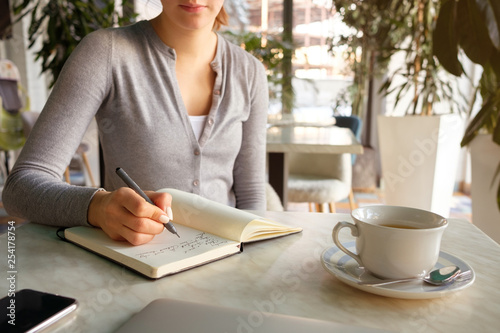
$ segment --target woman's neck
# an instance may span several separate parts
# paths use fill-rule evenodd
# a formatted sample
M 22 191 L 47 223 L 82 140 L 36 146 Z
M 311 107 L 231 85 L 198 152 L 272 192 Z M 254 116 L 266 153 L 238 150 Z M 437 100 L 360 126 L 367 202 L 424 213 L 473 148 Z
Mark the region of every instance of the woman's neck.
M 157 34 L 164 43 L 175 50 L 178 57 L 195 59 L 204 58 L 210 55 L 210 61 L 212 60 L 215 53 L 217 42 L 217 35 L 212 30 L 207 28 L 195 30 L 188 30 L 176 28 L 160 15 L 150 21 Z M 211 49 L 214 52 L 206 52 Z

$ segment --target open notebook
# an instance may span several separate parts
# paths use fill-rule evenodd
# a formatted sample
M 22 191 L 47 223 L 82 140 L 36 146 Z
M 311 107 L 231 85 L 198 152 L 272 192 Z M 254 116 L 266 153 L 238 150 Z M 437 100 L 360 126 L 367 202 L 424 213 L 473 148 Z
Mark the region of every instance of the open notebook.
M 172 207 L 174 219 L 173 223 L 177 229 L 180 238 L 165 230 L 150 242 L 139 246 L 133 246 L 126 242 L 113 241 L 100 229 L 88 227 L 74 227 L 64 230 L 65 239 L 82 247 L 126 266 L 150 278 L 158 278 L 172 274 L 238 253 L 242 251 L 241 243 L 262 240 L 299 232 L 302 228 L 292 228 L 245 211 L 214 202 L 194 194 L 172 189 L 165 189 L 161 192 L 169 192 L 172 196 Z

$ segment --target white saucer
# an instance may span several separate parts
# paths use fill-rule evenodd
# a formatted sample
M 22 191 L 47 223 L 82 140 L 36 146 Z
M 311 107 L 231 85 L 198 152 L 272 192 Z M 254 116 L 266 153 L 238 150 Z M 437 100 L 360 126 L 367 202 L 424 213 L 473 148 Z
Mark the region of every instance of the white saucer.
M 379 286 L 369 286 L 357 284 L 361 281 L 375 281 L 382 280 L 372 275 L 363 268 L 351 257 L 346 254 L 337 247 L 335 246 L 325 250 L 321 255 L 321 261 L 324 268 L 330 273 L 343 282 L 355 288 L 371 293 L 383 296 L 389 297 L 409 299 L 423 299 L 438 298 L 457 291 L 462 290 L 472 285 L 475 279 L 475 274 L 472 268 L 464 261 L 441 250 L 438 261 L 435 267 L 439 268 L 450 265 L 456 265 L 463 271 L 469 270 L 472 272 L 468 277 L 460 279 L 450 284 L 439 286 L 430 285 L 421 281 L 415 281 Z M 355 247 L 355 241 L 345 243 L 344 246 L 351 251 L 356 252 Z

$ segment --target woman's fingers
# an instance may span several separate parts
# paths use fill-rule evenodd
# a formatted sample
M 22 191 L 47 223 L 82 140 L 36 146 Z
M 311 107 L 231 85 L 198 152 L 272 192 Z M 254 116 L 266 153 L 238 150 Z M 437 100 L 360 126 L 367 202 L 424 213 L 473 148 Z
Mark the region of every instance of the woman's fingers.
M 164 228 L 162 223 L 169 222 L 165 212 L 159 207 L 150 204 L 132 190 L 128 188 L 121 188 L 113 192 L 97 192 L 91 202 L 88 219 L 90 224 L 100 227 L 111 238 L 117 240 L 126 240 L 132 244 L 137 245 L 146 243 L 153 239 L 154 236 L 162 232 Z M 171 200 L 171 196 L 166 193 L 155 194 L 151 191 L 150 194 L 154 203 L 163 207 L 169 207 Z
M 156 206 L 162 210 L 163 212 L 167 212 L 167 216 L 168 214 L 168 210 L 172 210 L 170 208 L 172 202 L 172 198 L 170 194 L 168 193 L 163 192 L 145 191 L 146 195 L 154 202 Z M 171 215 L 170 217 L 169 215 L 170 219 L 172 219 Z
M 132 230 L 126 227 L 125 227 L 120 230 L 120 237 L 128 242 L 133 245 L 139 245 L 147 243 L 153 239 L 155 235 L 154 234 L 150 234 L 140 233 Z

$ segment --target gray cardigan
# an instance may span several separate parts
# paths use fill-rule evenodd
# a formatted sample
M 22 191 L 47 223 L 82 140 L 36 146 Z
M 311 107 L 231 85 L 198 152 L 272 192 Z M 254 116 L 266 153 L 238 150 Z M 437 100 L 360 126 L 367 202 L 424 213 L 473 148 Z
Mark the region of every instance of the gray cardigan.
M 201 138 L 196 140 L 176 79 L 175 70 L 176 52 L 162 42 L 148 21 L 142 21 L 131 26 L 97 31 L 84 38 L 67 62 L 5 185 L 3 196 L 4 205 L 9 214 L 45 224 L 65 226 L 86 225 L 88 205 L 97 189 L 67 185 L 62 180 L 62 175 L 82 139 L 89 124 L 95 115 L 104 152 L 106 189 L 111 191 L 125 185 L 115 173 L 116 167 L 121 167 L 145 190 L 156 190 L 169 187 L 198 194 L 215 201 L 243 209 L 265 209 L 265 137 L 268 102 L 268 91 L 265 70 L 259 61 L 237 46 L 228 42 L 219 35 L 216 55 L 211 65 L 216 74 L 212 105 Z

